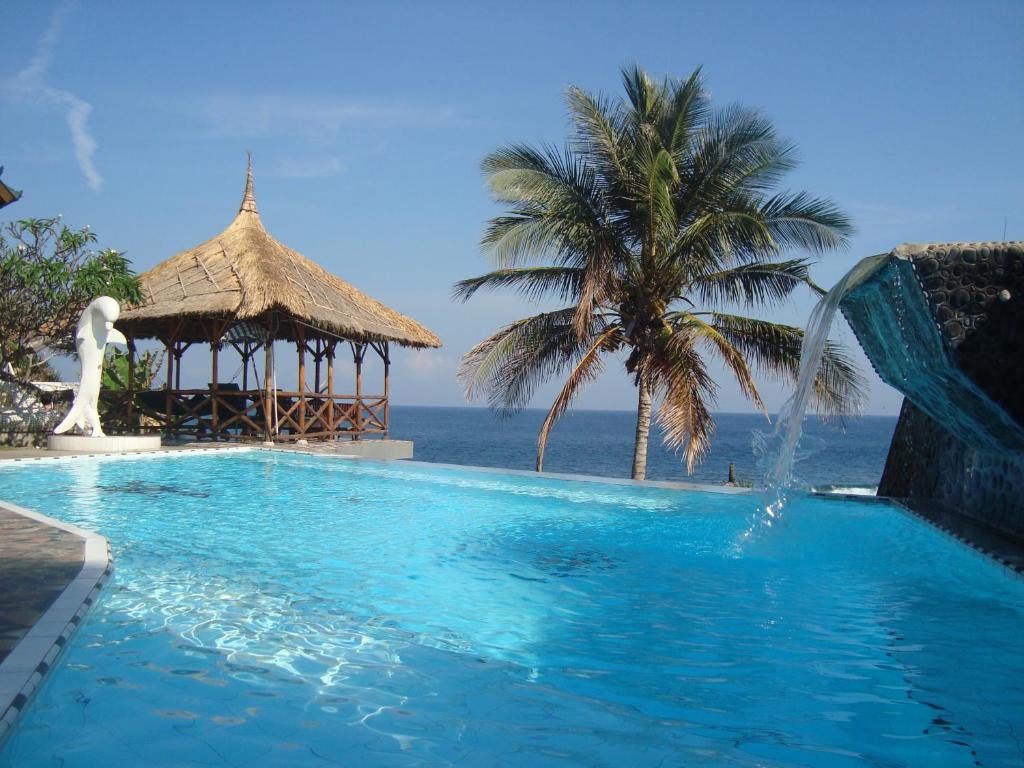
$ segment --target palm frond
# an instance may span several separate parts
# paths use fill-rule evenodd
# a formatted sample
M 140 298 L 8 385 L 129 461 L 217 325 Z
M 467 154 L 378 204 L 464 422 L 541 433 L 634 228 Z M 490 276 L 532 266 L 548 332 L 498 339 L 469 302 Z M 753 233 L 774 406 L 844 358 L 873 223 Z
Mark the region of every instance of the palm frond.
M 491 154 L 484 162 L 484 171 L 490 174 L 491 186 L 499 200 L 516 203 L 518 207 L 508 216 L 493 220 L 484 238 L 484 245 L 491 247 L 500 267 L 514 267 L 526 259 L 545 254 L 563 266 L 581 269 L 578 293 L 573 297 L 578 304 L 573 327 L 581 340 L 585 338 L 593 313 L 608 296 L 614 277 L 615 256 L 623 251 L 616 239 L 616 228 L 608 223 L 598 174 L 586 161 L 568 150 L 561 154 L 552 148 L 540 150 L 520 144 Z
M 642 169 L 646 181 L 642 206 L 647 219 L 647 230 L 651 241 L 648 246 L 673 241 L 676 229 L 676 212 L 674 204 L 673 193 L 679 178 L 672 156 L 664 149 L 659 148 L 655 151 L 645 151 Z
M 593 318 L 599 308 L 612 294 L 617 280 L 612 265 L 612 256 L 608 248 L 602 243 L 598 243 L 591 252 L 582 271 L 580 290 L 577 296 L 577 304 L 573 319 L 573 328 L 578 338 L 582 341 L 586 338 L 593 322 Z
M 736 379 L 742 394 L 754 403 L 756 407 L 764 413 L 768 413 L 759 393 L 745 356 L 712 325 L 696 315 L 683 312 L 673 315 L 672 324 L 678 331 L 703 340 L 708 347 L 719 355 Z
M 772 322 L 722 313 L 711 313 L 711 324 L 752 363 L 756 371 L 795 383 L 799 374 L 800 359 L 804 333 L 802 329 Z M 824 348 L 822 360 L 813 385 L 812 406 L 824 416 L 830 417 L 857 414 L 863 406 L 867 391 L 867 384 L 845 349 L 835 342 L 828 341 Z
M 601 204 L 593 183 L 595 179 L 591 168 L 570 150 L 562 151 L 549 144 L 538 148 L 523 144 L 515 144 L 489 153 L 480 164 L 497 202 L 513 204 L 532 203 L 547 209 L 554 207 L 578 207 L 596 215 L 596 207 Z
M 698 67 L 684 82 L 673 82 L 671 89 L 670 105 L 666 112 L 660 128 L 662 144 L 678 161 L 687 157 L 692 146 L 697 129 L 706 119 L 709 113 L 709 107 L 702 72 L 702 68 Z
M 858 415 L 862 412 L 867 399 L 867 382 L 860 373 L 849 352 L 844 346 L 828 340 L 825 346 L 820 367 L 814 383 L 813 407 L 825 418 L 842 420 L 851 415 Z
M 720 305 L 725 303 L 742 304 L 749 307 L 779 304 L 788 299 L 794 289 L 801 285 L 812 285 L 808 271 L 809 264 L 806 260 L 795 259 L 779 262 L 755 261 L 697 277 L 690 284 L 689 289 L 703 302 L 710 305 Z
M 707 454 L 714 429 L 714 423 L 709 407 L 717 398 L 717 386 L 709 374 L 700 355 L 695 348 L 692 338 L 683 333 L 674 333 L 644 360 L 640 374 L 649 378 L 661 400 L 655 419 L 663 431 L 663 442 L 670 450 L 683 447 L 688 471 L 692 473 L 693 467 Z
M 772 197 L 761 206 L 761 213 L 773 237 L 781 248 L 792 247 L 805 249 L 817 253 L 844 246 L 854 231 L 852 221 L 830 200 L 813 198 L 805 192 L 793 193 L 781 193 Z
M 637 64 L 622 68 L 621 74 L 623 87 L 626 93 L 626 97 L 631 107 L 630 114 L 636 124 L 650 124 L 656 121 L 658 114 L 664 102 L 664 87 L 659 85 Z
M 601 192 L 594 169 L 570 151 L 560 152 L 552 147 L 538 149 L 524 145 L 515 145 L 495 151 L 485 158 L 482 166 L 497 201 L 515 206 L 512 215 L 493 220 L 481 244 L 497 256 L 499 267 L 515 267 L 524 260 L 548 255 L 564 264 L 583 265 L 598 240 L 607 235 Z
M 718 111 L 709 117 L 698 134 L 684 177 L 687 182 L 679 187 L 679 204 L 687 210 L 701 210 L 731 194 L 750 193 L 770 188 L 796 164 L 792 147 L 780 141 L 770 120 L 758 112 L 737 106 L 731 106 Z
M 481 244 L 491 257 L 492 262 L 498 267 L 512 267 L 531 261 L 537 261 L 558 253 L 563 250 L 564 237 L 558 222 L 544 215 L 542 211 L 524 206 L 520 206 L 511 210 L 508 215 L 493 218 L 487 225 Z
M 776 248 L 770 231 L 756 211 L 739 209 L 707 211 L 692 219 L 685 228 L 678 232 L 669 252 L 674 260 L 681 262 L 685 272 L 692 278 L 722 270 L 731 264 L 753 263 L 767 254 L 775 254 Z
M 552 293 L 563 300 L 575 299 L 580 296 L 584 275 L 584 269 L 558 266 L 533 266 L 502 269 L 456 283 L 451 294 L 454 300 L 466 302 L 481 288 L 491 289 L 512 288 L 530 300 L 537 300 Z
M 512 323 L 477 344 L 463 356 L 457 374 L 465 387 L 467 398 L 474 399 L 478 393 L 485 392 L 490 406 L 506 415 L 519 411 L 529 403 L 537 386 L 572 365 L 589 346 L 590 340 L 580 341 L 571 324 L 576 307 L 568 307 L 557 311 L 541 313 Z M 605 330 L 601 318 L 594 318 L 593 336 Z
M 594 95 L 574 86 L 567 88 L 566 97 L 573 125 L 572 147 L 597 168 L 606 184 L 612 183 L 628 174 L 627 167 L 627 147 L 623 141 L 625 134 L 625 121 L 621 105 L 606 98 Z
M 622 342 L 622 331 L 619 325 L 611 325 L 603 331 L 583 355 L 573 368 L 547 414 L 538 437 L 537 450 L 536 471 L 542 471 L 545 451 L 550 432 L 556 422 L 561 418 L 584 387 L 599 377 L 604 369 L 602 353 L 615 350 Z

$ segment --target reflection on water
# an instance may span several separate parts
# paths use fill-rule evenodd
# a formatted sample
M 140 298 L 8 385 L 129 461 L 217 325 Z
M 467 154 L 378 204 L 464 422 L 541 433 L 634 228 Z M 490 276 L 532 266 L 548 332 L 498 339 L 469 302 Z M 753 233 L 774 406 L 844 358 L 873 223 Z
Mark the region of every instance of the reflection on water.
M 137 479 L 122 483 L 96 486 L 98 490 L 108 493 L 131 494 L 150 497 L 156 499 L 170 495 L 176 495 L 194 498 L 209 498 L 210 492 L 180 485 L 174 485 Z

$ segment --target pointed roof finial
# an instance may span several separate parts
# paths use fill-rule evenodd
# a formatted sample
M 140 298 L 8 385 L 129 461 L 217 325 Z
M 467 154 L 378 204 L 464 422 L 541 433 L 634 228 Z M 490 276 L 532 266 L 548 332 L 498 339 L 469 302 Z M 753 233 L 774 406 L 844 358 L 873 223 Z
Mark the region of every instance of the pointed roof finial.
M 258 213 L 253 190 L 254 183 L 253 179 L 252 160 L 252 156 L 251 152 L 247 152 L 248 161 L 247 166 L 247 177 L 244 195 L 239 211 L 239 213 L 245 212 Z

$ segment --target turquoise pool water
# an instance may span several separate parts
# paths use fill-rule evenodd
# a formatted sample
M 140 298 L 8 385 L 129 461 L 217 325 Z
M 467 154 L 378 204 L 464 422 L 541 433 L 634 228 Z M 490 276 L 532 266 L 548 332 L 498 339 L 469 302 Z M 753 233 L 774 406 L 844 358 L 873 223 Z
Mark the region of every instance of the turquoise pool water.
M 255 451 L 151 458 L 60 461 L 0 466 L 0 497 L 106 534 L 115 550 L 117 575 L 0 755 L 0 766 L 273 766 L 564 765 L 621 766 L 1007 766 L 1024 764 L 1024 582 L 906 514 L 884 504 L 803 498 L 789 506 L 784 525 L 744 542 L 756 498 Z

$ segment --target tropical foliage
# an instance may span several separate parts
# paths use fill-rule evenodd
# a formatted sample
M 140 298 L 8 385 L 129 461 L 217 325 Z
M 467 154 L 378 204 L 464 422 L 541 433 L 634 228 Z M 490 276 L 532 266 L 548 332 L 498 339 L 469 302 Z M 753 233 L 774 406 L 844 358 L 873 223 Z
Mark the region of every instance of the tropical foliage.
M 514 322 L 477 344 L 464 356 L 459 374 L 470 397 L 485 393 L 491 406 L 511 414 L 529 403 L 538 385 L 556 376 L 565 382 L 546 416 L 538 441 L 537 470 L 541 470 L 548 434 L 586 385 L 601 374 L 609 358 L 621 358 L 638 391 L 638 416 L 632 477 L 644 478 L 652 409 L 669 447 L 683 449 L 688 470 L 706 454 L 714 429 L 712 411 L 718 388 L 708 369 L 709 358 L 719 358 L 754 405 L 764 410 L 755 379 L 760 375 L 794 380 L 798 369 L 803 330 L 745 314 L 783 304 L 799 286 L 812 287 L 808 258 L 783 255 L 793 249 L 815 255 L 841 247 L 853 230 L 850 220 L 831 202 L 802 192 L 774 191 L 780 181 L 796 164 L 794 147 L 780 139 L 767 117 L 740 106 L 713 109 L 700 70 L 686 79 L 657 82 L 636 66 L 622 71 L 625 98 L 607 98 L 571 86 L 566 94 L 573 132 L 566 147 L 514 145 L 490 153 L 481 164 L 495 199 L 509 209 L 490 221 L 482 241 L 496 269 L 455 285 L 454 296 L 466 301 L 481 289 L 509 288 L 536 302 L 557 299 L 561 306 Z M 833 415 L 858 406 L 863 382 L 841 347 L 829 342 L 813 389 L 816 407 Z
M 27 379 L 50 373 L 47 362 L 53 354 L 72 354 L 74 350 L 74 331 L 81 313 L 88 302 L 99 295 L 108 295 L 122 302 L 135 302 L 141 300 L 141 288 L 127 258 L 115 249 L 90 250 L 98 238 L 88 227 L 76 230 L 68 227 L 59 218 L 29 219 L 10 223 L 0 231 L 0 369 L 10 364 L 19 378 Z
M 132 391 L 137 392 L 151 389 L 164 361 L 165 351 L 146 351 L 135 356 L 133 376 L 128 353 L 111 346 L 106 352 L 101 381 L 102 388 L 106 390 L 128 391 L 130 380 Z

